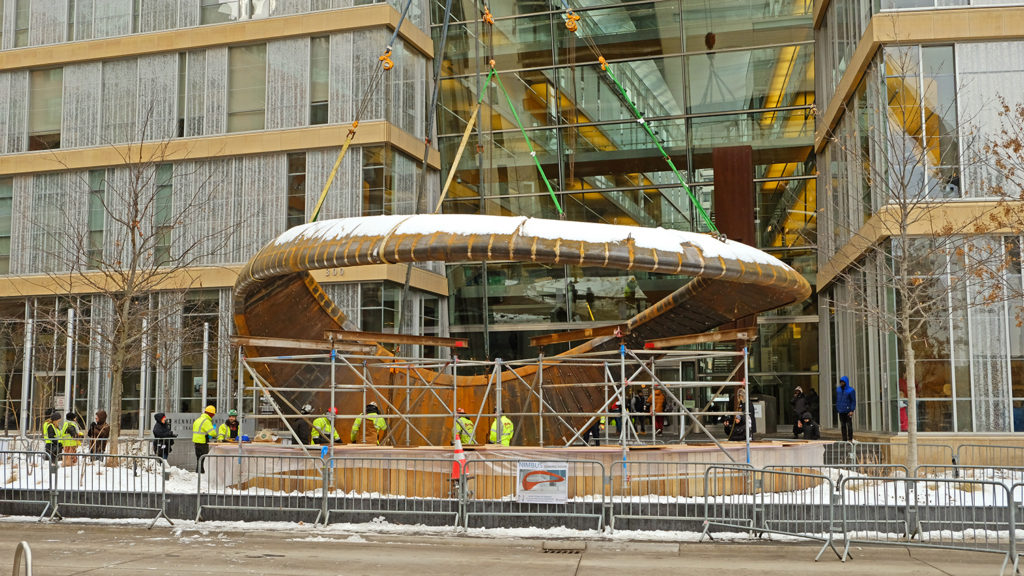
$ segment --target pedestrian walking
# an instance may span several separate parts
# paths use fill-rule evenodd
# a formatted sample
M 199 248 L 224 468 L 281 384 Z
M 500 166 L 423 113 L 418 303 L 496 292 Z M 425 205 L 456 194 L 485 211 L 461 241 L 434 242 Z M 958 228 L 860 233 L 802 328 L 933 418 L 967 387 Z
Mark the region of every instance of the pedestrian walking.
M 237 410 L 231 409 L 228 414 L 228 419 L 217 428 L 217 442 L 227 442 L 237 441 L 238 436 L 239 422 L 237 419 Z
M 838 415 L 841 428 L 842 440 L 846 442 L 853 442 L 853 417 L 856 407 L 856 390 L 850 385 L 848 376 L 841 376 L 839 385 L 836 389 L 835 402 L 835 409 Z
M 638 391 L 633 395 L 631 401 L 632 421 L 635 430 L 644 435 L 647 429 L 647 420 L 646 416 L 647 408 L 647 402 L 643 394 Z
M 201 474 L 206 472 L 203 457 L 209 453 L 209 442 L 216 437 L 216 430 L 212 423 L 212 419 L 216 413 L 216 407 L 210 404 L 199 417 L 194 420 L 192 428 L 192 437 L 197 463 L 197 472 Z
M 58 461 L 58 456 L 61 451 L 61 440 L 62 436 L 60 428 L 60 423 L 61 417 L 60 412 L 56 410 L 52 410 L 46 415 L 43 427 L 43 435 L 45 443 L 45 451 L 52 464 L 56 465 Z
M 84 436 L 81 431 L 80 418 L 75 412 L 68 412 L 60 431 L 61 438 L 60 443 L 64 454 L 62 463 L 66 466 L 72 466 L 78 464 L 77 452 L 82 443 L 80 439 Z
M 105 452 L 110 431 L 110 427 L 107 421 L 107 411 L 100 409 L 95 414 L 95 418 L 94 422 L 90 423 L 87 433 L 89 440 L 89 452 L 92 454 L 100 454 Z M 93 460 L 99 459 L 94 456 Z
M 154 415 L 155 422 L 152 431 L 154 437 L 153 446 L 153 453 L 164 460 L 167 460 L 173 446 L 174 442 L 173 438 L 177 437 L 172 430 L 164 413 L 158 413 Z
M 372 431 L 368 425 L 363 437 L 359 435 L 362 427 L 363 415 L 356 418 L 351 431 L 350 439 L 354 444 L 359 437 L 361 442 L 379 445 L 386 433 L 387 425 L 385 419 L 379 416 L 379 409 L 375 402 L 371 402 L 364 407 L 364 415 L 373 425 Z

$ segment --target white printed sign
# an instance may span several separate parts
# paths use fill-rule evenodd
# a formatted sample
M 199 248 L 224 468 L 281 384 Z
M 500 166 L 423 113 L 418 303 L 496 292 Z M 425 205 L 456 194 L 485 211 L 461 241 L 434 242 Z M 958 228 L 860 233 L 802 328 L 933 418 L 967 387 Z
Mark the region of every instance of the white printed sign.
M 565 504 L 568 499 L 568 466 L 566 462 L 542 462 L 521 461 L 517 463 L 517 480 L 516 501 L 522 503 L 534 503 Z

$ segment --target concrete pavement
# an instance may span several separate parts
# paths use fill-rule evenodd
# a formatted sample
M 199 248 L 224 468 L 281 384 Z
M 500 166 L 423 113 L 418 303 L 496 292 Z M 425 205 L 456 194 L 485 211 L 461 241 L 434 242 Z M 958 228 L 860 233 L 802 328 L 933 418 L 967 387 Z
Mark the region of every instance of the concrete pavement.
M 842 564 L 828 551 L 817 564 L 812 560 L 819 547 L 801 543 L 692 543 L 621 541 L 604 539 L 578 540 L 501 539 L 480 537 L 371 534 L 298 526 L 290 530 L 241 532 L 237 523 L 228 528 L 179 521 L 171 528 L 162 523 L 147 531 L 144 524 L 116 525 L 69 520 L 52 523 L 0 521 L 0 571 L 12 566 L 15 545 L 23 540 L 31 544 L 35 576 L 132 575 L 153 572 L 185 576 L 203 574 L 257 574 L 278 576 L 383 575 L 401 576 L 506 575 L 568 576 L 622 574 L 755 574 L 759 575 L 838 574 L 857 576 L 905 575 L 997 575 L 1003 558 L 998 555 L 889 547 L 855 549 L 855 558 Z

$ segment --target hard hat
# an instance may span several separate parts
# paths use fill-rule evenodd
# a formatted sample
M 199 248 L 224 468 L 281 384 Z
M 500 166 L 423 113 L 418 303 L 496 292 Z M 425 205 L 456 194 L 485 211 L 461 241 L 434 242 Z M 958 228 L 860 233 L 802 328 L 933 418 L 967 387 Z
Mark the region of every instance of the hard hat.
M 325 412 L 328 414 L 337 414 L 337 410 L 336 407 L 331 407 Z
M 211 405 L 209 405 L 205 408 L 204 412 L 211 415 L 215 415 L 216 414 L 216 410 L 215 406 Z
M 237 416 L 237 411 L 233 409 L 230 409 L 228 415 L 231 416 Z
M 312 409 L 311 405 L 307 403 L 302 406 L 300 410 L 301 414 L 307 414 L 311 413 Z
M 460 414 L 464 414 L 466 413 L 464 409 L 460 407 L 456 409 L 456 412 Z

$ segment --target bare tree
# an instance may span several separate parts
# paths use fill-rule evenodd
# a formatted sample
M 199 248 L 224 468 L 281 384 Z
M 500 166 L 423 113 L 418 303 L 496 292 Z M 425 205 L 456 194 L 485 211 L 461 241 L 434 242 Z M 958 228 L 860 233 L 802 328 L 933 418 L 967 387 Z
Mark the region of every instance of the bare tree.
M 907 405 L 907 466 L 913 474 L 918 464 L 918 390 L 922 360 L 947 355 L 959 336 L 949 332 L 950 316 L 964 315 L 964 330 L 968 308 L 983 312 L 1007 296 L 1000 288 L 1007 262 L 999 237 L 990 234 L 999 214 L 981 209 L 948 210 L 947 200 L 962 197 L 960 157 L 975 156 L 981 148 L 967 119 L 958 118 L 955 100 L 942 101 L 943 89 L 953 82 L 951 50 L 947 63 L 942 53 L 928 52 L 916 47 L 886 46 L 882 62 L 884 82 L 859 91 L 857 109 L 846 109 L 847 121 L 830 135 L 833 175 L 820 201 L 830 202 L 828 224 L 838 250 L 831 256 L 838 284 L 844 287 L 831 305 L 850 313 L 882 334 L 895 335 Z
M 92 294 L 90 328 L 92 343 L 101 347 L 109 384 L 110 453 L 117 454 L 126 371 L 138 367 L 144 353 L 148 359 L 160 354 L 160 343 L 175 334 L 159 334 L 159 328 L 174 325 L 172 318 L 182 313 L 180 303 L 195 281 L 190 269 L 223 252 L 231 237 L 231 222 L 221 222 L 213 228 L 196 227 L 193 222 L 206 220 L 216 202 L 211 188 L 217 185 L 206 171 L 195 170 L 193 162 L 171 162 L 170 141 L 144 141 L 143 135 L 149 134 L 149 116 L 141 122 L 134 142 L 109 147 L 117 152 L 119 163 L 107 169 L 73 173 L 66 185 L 79 195 L 88 190 L 88 206 L 69 202 L 61 206 L 59 231 L 51 227 L 49 252 L 59 256 L 56 269 L 66 271 L 49 275 L 69 292 Z

